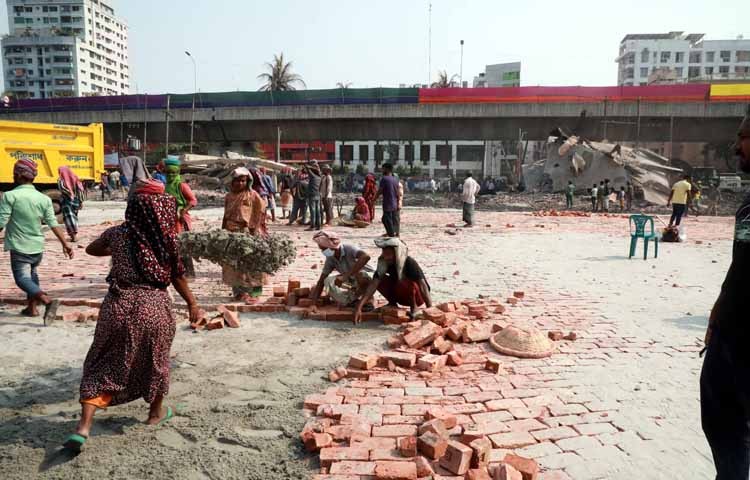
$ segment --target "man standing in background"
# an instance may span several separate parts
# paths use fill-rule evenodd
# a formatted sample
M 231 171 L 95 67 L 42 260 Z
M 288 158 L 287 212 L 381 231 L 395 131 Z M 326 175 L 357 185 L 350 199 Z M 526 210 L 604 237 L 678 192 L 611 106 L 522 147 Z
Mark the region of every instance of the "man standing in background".
M 680 226 L 682 217 L 686 213 L 692 188 L 690 181 L 690 175 L 685 175 L 682 180 L 674 184 L 667 203 L 667 207 L 673 206 L 673 212 L 669 223 L 669 227 L 672 227 L 673 225 Z
M 321 180 L 322 175 L 317 160 L 311 160 L 305 168 L 308 175 L 307 200 L 307 206 L 311 217 L 310 226 L 307 230 L 320 230 L 322 221 L 321 218 L 321 198 L 320 194 Z
M 375 198 L 376 202 L 381 195 L 383 199 L 383 214 L 382 221 L 385 228 L 387 237 L 400 237 L 400 212 L 398 208 L 399 204 L 399 182 L 393 175 L 393 165 L 386 163 L 381 167 L 384 175 L 380 182 L 380 186 Z
M 331 167 L 326 165 L 322 168 L 323 176 L 321 182 L 321 198 L 324 214 L 325 212 L 325 223 L 328 227 L 332 225 L 333 217 L 333 180 Z
M 473 174 L 469 171 L 464 182 L 462 191 L 463 211 L 463 219 L 466 228 L 470 228 L 474 226 L 474 209 L 476 200 L 476 196 L 480 190 L 480 185 L 473 178 Z
M 565 194 L 566 200 L 566 209 L 573 209 L 575 190 L 576 192 L 576 185 L 571 181 L 569 181 L 566 190 Z

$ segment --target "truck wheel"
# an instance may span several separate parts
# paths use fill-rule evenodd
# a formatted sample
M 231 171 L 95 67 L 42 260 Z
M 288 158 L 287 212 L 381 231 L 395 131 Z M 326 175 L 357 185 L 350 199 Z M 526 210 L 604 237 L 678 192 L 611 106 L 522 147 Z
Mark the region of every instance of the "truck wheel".
M 42 193 L 48 196 L 52 200 L 54 212 L 56 216 L 61 214 L 61 200 L 62 194 L 57 190 L 47 190 Z

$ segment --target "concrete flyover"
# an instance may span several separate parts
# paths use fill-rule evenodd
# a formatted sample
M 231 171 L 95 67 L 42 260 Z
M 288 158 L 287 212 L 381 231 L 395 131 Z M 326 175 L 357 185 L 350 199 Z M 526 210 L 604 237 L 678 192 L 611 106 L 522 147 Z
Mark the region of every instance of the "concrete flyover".
M 197 108 L 195 112 L 195 142 L 230 142 L 275 141 L 278 127 L 282 129 L 284 140 L 356 141 L 361 140 L 492 140 L 518 138 L 519 130 L 527 131 L 527 139 L 543 140 L 554 127 L 562 126 L 594 139 L 606 138 L 613 141 L 634 141 L 719 142 L 732 140 L 747 105 L 737 102 L 649 103 L 645 102 L 604 102 L 593 103 L 517 103 L 477 104 L 314 105 L 258 107 Z M 1 119 L 72 124 L 104 123 L 108 143 L 115 143 L 123 136 L 132 135 L 142 139 L 146 124 L 148 141 L 165 141 L 167 112 L 163 109 L 145 110 L 102 110 L 58 112 L 0 112 Z M 189 142 L 192 109 L 176 109 L 169 112 L 169 142 Z M 585 109 L 585 119 L 579 117 Z

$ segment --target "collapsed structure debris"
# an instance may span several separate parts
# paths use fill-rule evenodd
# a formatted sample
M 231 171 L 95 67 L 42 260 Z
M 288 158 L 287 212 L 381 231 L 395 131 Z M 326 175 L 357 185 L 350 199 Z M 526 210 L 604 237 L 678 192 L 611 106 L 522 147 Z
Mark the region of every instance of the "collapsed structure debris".
M 191 154 L 185 154 L 181 156 L 183 177 L 195 188 L 206 190 L 215 190 L 226 191 L 228 186 L 231 182 L 231 172 L 238 167 L 248 167 L 265 168 L 272 177 L 284 170 L 295 171 L 293 167 L 274 161 L 253 157 L 244 156 L 234 152 L 228 151 L 222 156 L 214 156 Z
M 633 148 L 611 143 L 590 141 L 574 135 L 570 135 L 558 128 L 551 133 L 547 143 L 547 158 L 529 165 L 524 165 L 524 177 L 528 190 L 545 192 L 562 192 L 572 180 L 579 190 L 588 189 L 608 178 L 612 187 L 618 189 L 630 181 L 641 193 L 645 203 L 661 205 L 666 204 L 673 182 L 684 170 L 670 166 L 670 160 L 644 148 Z

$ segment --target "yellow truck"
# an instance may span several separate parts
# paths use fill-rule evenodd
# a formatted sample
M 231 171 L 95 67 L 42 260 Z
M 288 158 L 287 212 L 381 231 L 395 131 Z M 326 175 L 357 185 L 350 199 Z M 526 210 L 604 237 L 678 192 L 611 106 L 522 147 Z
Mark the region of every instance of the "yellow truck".
M 71 168 L 84 184 L 90 184 L 98 182 L 104 170 L 104 140 L 102 123 L 82 126 L 36 123 L 13 121 L 0 121 L 0 191 L 6 191 L 13 186 L 13 166 L 17 159 L 24 157 L 30 158 L 38 164 L 39 173 L 34 183 L 40 190 L 57 189 L 58 167 L 66 165 Z

